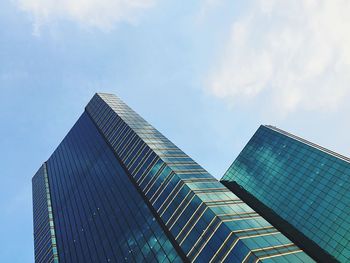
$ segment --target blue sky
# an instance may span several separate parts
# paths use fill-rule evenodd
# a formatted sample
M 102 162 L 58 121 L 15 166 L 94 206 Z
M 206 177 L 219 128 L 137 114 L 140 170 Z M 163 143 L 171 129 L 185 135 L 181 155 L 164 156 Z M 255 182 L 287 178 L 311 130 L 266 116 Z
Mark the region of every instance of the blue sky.
M 350 84 L 350 2 L 346 0 L 251 0 L 245 1 L 223 0 L 180 1 L 164 0 L 5 0 L 0 2 L 0 157 L 2 166 L 0 192 L 0 262 L 33 262 L 31 178 L 39 167 L 50 155 L 83 111 L 84 107 L 95 92 L 108 92 L 116 94 L 216 177 L 220 178 L 260 124 L 272 124 L 350 157 L 349 114 Z

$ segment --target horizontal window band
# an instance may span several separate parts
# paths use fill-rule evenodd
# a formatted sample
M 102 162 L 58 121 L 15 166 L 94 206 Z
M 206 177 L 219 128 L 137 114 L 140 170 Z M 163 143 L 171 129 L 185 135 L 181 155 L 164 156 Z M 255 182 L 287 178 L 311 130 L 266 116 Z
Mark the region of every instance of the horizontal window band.
M 153 204 L 157 199 L 153 201 L 153 199 L 155 196 L 159 197 L 168 186 L 168 185 L 173 178 L 175 176 L 179 176 L 173 172 L 171 172 L 170 176 L 168 175 L 162 184 L 157 191 L 159 190 L 159 193 L 156 192 L 150 199 Z M 188 183 L 203 182 L 210 182 L 215 181 L 216 183 L 216 179 L 214 178 L 190 178 L 186 179 L 180 179 L 184 184 Z
M 252 262 L 259 262 L 261 258 L 262 259 L 265 258 L 269 258 L 286 255 L 285 254 L 287 253 L 294 252 L 294 253 L 299 252 L 301 252 L 300 248 L 299 248 L 292 243 L 289 243 L 291 244 L 276 246 L 256 249 L 249 251 L 249 252 L 242 262 L 243 263 L 247 263 L 252 261 L 252 257 L 256 259 Z
M 271 258 L 277 257 L 284 256 L 291 254 L 294 254 L 303 252 L 304 251 L 300 249 L 296 249 L 296 250 L 284 252 L 282 253 L 271 255 L 257 258 L 259 259 L 254 262 L 259 262 L 261 260 Z

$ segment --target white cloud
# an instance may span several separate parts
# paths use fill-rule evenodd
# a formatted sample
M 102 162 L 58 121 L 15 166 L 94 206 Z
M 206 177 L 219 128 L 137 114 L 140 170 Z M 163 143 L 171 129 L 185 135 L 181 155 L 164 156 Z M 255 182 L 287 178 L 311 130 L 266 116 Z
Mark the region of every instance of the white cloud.
M 40 27 L 44 24 L 63 19 L 77 22 L 83 26 L 94 27 L 107 31 L 112 29 L 115 23 L 123 21 L 130 22 L 134 22 L 139 13 L 145 9 L 153 6 L 155 0 L 16 0 L 19 8 L 31 14 L 34 20 L 34 32 L 39 34 Z
M 333 110 L 350 98 L 350 0 L 257 0 L 253 6 L 247 13 L 233 23 L 230 38 L 225 49 L 214 70 L 209 75 L 207 89 L 215 95 L 226 100 L 229 104 L 233 105 L 243 100 L 254 100 L 269 97 L 269 101 L 265 102 L 269 109 L 276 110 L 284 114 L 300 110 Z
M 195 19 L 196 23 L 202 23 L 212 11 L 219 7 L 223 4 L 223 0 L 202 0 L 201 6 L 198 13 L 196 14 Z

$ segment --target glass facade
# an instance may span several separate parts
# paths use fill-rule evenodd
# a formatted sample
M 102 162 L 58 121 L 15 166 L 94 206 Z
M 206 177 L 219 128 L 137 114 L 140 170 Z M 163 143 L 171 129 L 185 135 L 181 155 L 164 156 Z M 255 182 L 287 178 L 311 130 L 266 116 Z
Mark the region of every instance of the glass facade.
M 51 202 L 49 184 L 48 186 L 47 167 L 45 162 L 37 172 L 34 176 L 32 180 L 33 196 L 33 206 L 34 228 L 34 240 L 35 262 L 40 263 L 58 263 L 58 257 L 56 243 L 55 232 Z
M 130 181 L 124 170 L 93 124 L 88 115 L 84 113 L 47 162 L 49 170 L 52 201 L 55 211 L 60 211 L 55 216 L 55 223 L 57 227 L 57 243 L 58 243 L 60 262 L 181 262 L 178 254 L 138 192 Z
M 314 262 L 310 257 L 206 171 L 114 95 L 106 94 L 96 94 L 89 103 L 81 117 L 47 162 L 49 180 L 56 233 L 58 253 L 60 262 L 247 262 Z
M 221 181 L 226 185 L 233 183 L 238 185 L 283 219 L 329 254 L 341 262 L 350 262 L 350 160 L 347 158 L 295 136 L 271 126 L 261 126 L 254 135 L 225 174 Z

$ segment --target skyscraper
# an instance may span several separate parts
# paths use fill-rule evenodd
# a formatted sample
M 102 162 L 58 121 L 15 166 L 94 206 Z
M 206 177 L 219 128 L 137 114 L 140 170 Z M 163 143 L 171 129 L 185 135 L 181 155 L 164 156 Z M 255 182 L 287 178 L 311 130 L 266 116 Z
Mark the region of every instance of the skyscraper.
M 297 244 L 320 261 L 329 262 L 336 260 L 343 262 L 350 262 L 350 159 L 345 157 L 291 134 L 271 126 L 261 126 L 254 135 L 220 181 L 224 184 Z
M 33 179 L 35 262 L 286 262 L 314 262 L 309 256 L 205 170 L 115 96 L 101 93 L 94 96 L 77 122 L 49 159 L 39 170 Z

